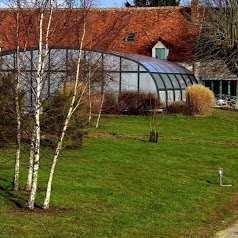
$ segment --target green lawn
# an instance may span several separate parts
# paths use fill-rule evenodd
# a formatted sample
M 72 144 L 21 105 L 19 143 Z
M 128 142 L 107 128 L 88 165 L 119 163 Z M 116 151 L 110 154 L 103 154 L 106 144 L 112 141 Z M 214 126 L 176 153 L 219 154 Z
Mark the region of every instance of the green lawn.
M 53 208 L 47 212 L 37 209 L 34 213 L 16 207 L 18 203 L 23 204 L 28 195 L 24 192 L 14 193 L 8 190 L 11 186 L 12 179 L 14 151 L 0 149 L 0 238 L 21 237 L 54 237 L 61 238 L 70 237 L 91 238 L 95 237 L 146 238 L 210 237 L 218 230 L 230 224 L 233 220 L 238 218 L 238 172 L 238 112 L 219 110 L 214 110 L 211 116 L 203 117 L 193 117 L 177 115 L 160 115 L 156 120 L 159 130 L 159 140 L 157 144 L 148 142 L 150 127 L 150 118 L 137 116 L 103 116 L 100 129 L 90 129 L 90 133 L 84 140 L 82 150 L 64 150 L 59 161 L 54 179 L 51 204 Z M 50 151 L 44 150 L 42 154 L 39 188 L 37 199 L 37 206 L 42 205 L 48 172 L 51 161 Z M 219 187 L 218 172 L 219 167 L 223 167 L 224 173 L 223 184 L 232 184 L 232 187 Z M 26 155 L 21 164 L 21 184 L 23 188 L 26 175 Z

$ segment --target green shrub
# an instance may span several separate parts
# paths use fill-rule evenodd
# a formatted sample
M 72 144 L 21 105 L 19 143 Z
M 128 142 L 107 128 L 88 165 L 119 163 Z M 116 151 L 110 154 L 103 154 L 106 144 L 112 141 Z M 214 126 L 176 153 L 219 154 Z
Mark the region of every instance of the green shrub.
M 187 113 L 190 115 L 204 115 L 208 114 L 211 110 L 214 99 L 214 95 L 212 91 L 208 88 L 200 84 L 195 84 L 197 85 L 192 85 L 186 88 L 186 99 Z
M 0 122 L 1 120 L 0 127 L 0 144 L 3 145 L 10 142 L 15 142 L 16 138 L 17 125 L 16 116 L 16 106 L 15 101 L 16 91 L 16 83 L 14 74 L 10 74 L 6 75 L 1 74 L 0 77 Z M 24 93 L 25 92 L 21 91 L 19 96 L 20 110 L 23 108 L 24 100 Z M 25 123 L 26 120 L 22 120 L 22 127 L 26 126 Z M 22 112 L 22 116 L 24 116 L 23 114 Z
M 59 90 L 55 93 L 49 98 L 43 106 L 42 120 L 42 124 L 41 128 L 43 133 L 49 137 L 48 139 L 53 136 L 54 137 L 61 134 L 70 104 L 71 100 L 71 96 L 70 91 L 64 90 Z M 82 130 L 86 126 L 85 117 L 81 116 L 78 109 L 72 116 L 69 124 L 67 129 L 66 136 L 67 146 L 72 146 L 73 148 L 77 148 L 81 147 L 83 135 Z M 69 140 L 71 142 L 68 144 Z

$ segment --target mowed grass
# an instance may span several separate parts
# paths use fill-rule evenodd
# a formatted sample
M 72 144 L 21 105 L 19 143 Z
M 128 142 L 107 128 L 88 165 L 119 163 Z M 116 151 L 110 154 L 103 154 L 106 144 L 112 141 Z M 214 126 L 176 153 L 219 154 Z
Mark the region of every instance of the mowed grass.
M 64 150 L 57 165 L 53 186 L 51 205 L 51 209 L 47 212 L 37 209 L 34 213 L 18 207 L 23 204 L 27 198 L 27 192 L 13 192 L 9 190 L 12 180 L 14 151 L 8 150 L 0 150 L 0 237 L 6 238 L 15 237 L 23 238 L 28 237 L 78 237 L 86 238 L 99 237 L 141 237 L 145 238 L 156 237 L 160 238 L 167 237 L 175 238 L 182 237 L 211 237 L 216 231 L 225 227 L 238 218 L 238 172 L 238 112 L 219 110 L 214 110 L 212 114 L 206 117 L 193 117 L 177 115 L 161 115 L 155 120 L 159 130 L 159 140 L 157 144 L 148 142 L 150 127 L 150 117 L 134 116 L 104 116 L 101 121 L 101 127 L 97 130 L 92 129 L 89 135 L 85 137 L 82 149 L 78 150 Z M 52 156 L 49 150 L 42 151 L 41 170 L 39 180 L 39 188 L 36 205 L 41 206 L 43 201 L 47 178 Z M 26 178 L 27 154 L 24 154 L 21 165 L 21 187 L 23 187 Z M 233 186 L 219 187 L 218 170 L 219 166 L 223 168 L 224 172 L 223 182 Z

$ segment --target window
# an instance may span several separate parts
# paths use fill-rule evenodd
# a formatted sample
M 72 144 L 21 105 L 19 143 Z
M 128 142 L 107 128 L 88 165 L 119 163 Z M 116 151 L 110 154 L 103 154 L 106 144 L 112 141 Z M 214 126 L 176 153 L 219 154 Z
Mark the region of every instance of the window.
M 156 48 L 156 58 L 162 59 L 166 59 L 166 49 L 164 48 Z
M 160 41 L 158 41 L 154 46 L 152 49 L 152 57 L 164 60 L 166 60 L 169 54 L 169 49 Z
M 134 42 L 135 40 L 136 32 L 127 32 L 126 34 L 125 41 L 128 42 Z

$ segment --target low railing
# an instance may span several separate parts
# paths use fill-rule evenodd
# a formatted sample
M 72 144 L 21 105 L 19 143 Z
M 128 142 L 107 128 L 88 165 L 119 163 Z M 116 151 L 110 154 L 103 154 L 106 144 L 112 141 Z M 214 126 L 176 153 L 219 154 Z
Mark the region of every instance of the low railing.
M 215 95 L 215 106 L 224 107 L 230 108 L 238 110 L 238 97 L 236 96 L 231 96 L 223 94 L 217 94 L 219 95 Z

